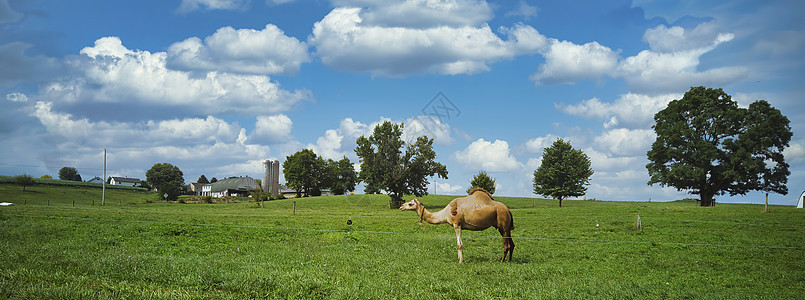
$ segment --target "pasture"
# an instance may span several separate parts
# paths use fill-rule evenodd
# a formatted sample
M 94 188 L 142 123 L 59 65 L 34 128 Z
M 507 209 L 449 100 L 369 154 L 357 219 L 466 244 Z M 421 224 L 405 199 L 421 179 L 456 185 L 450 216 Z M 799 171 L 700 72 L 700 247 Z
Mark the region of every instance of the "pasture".
M 555 200 L 495 197 L 512 209 L 515 225 L 513 233 L 516 246 L 512 263 L 498 263 L 503 250 L 501 238 L 494 229 L 479 232 L 463 231 L 465 264 L 457 264 L 454 231 L 447 225 L 419 225 L 416 213 L 387 209 L 386 195 L 355 195 L 269 201 L 261 209 L 253 202 L 218 204 L 188 204 L 157 202 L 154 195 L 134 190 L 108 190 L 106 206 L 100 206 L 100 188 L 36 185 L 23 192 L 16 185 L 0 184 L 0 202 L 13 202 L 18 205 L 0 207 L 0 297 L 25 299 L 150 298 L 160 299 L 327 298 L 392 298 L 415 299 L 446 298 L 478 299 L 503 298 L 566 299 L 751 298 L 800 299 L 805 288 L 805 210 L 773 205 L 770 213 L 764 213 L 761 205 L 722 204 L 704 209 L 689 201 L 662 203 L 583 201 L 565 201 L 561 209 Z M 431 195 L 419 199 L 432 211 L 438 211 L 456 196 Z M 639 214 L 642 227 L 636 227 Z

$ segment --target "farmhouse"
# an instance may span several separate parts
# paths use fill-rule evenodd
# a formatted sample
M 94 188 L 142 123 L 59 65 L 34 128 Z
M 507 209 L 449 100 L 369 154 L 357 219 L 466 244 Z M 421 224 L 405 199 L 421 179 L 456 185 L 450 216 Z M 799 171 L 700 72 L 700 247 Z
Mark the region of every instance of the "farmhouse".
M 248 196 L 250 191 L 258 188 L 259 186 L 256 180 L 250 177 L 247 176 L 243 177 L 232 177 L 220 180 L 210 185 L 209 188 L 210 196 L 218 198 L 225 196 L 237 196 L 244 197 Z M 205 191 L 206 185 L 202 187 L 202 195 Z
M 132 186 L 139 185 L 141 184 L 141 180 L 136 178 L 118 177 L 111 177 L 110 184 L 113 185 Z
M 103 179 L 99 178 L 101 177 L 96 176 L 95 177 L 87 181 L 87 182 L 92 183 L 97 183 L 99 184 L 103 183 Z
M 204 186 L 210 184 L 200 183 L 191 183 L 189 186 L 189 191 L 195 194 L 196 195 L 202 195 L 202 191 Z
M 798 199 L 797 208 L 804 208 L 805 204 L 805 191 L 803 191 L 800 195 Z

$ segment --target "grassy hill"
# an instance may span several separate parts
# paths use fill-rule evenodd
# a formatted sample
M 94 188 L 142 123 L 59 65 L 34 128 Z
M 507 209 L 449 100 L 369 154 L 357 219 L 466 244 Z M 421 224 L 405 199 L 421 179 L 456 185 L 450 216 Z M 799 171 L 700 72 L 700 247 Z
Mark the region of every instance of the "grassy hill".
M 16 185 L 0 184 L 0 201 L 19 204 L 0 208 L 0 298 L 233 298 L 477 298 L 534 298 L 538 299 L 623 298 L 800 298 L 805 286 L 805 210 L 774 205 L 767 214 L 760 205 L 721 204 L 706 209 L 687 201 L 660 203 L 566 201 L 561 209 L 554 200 L 497 197 L 512 209 L 515 222 L 514 262 L 501 264 L 502 242 L 497 231 L 463 232 L 465 264 L 457 264 L 454 231 L 447 225 L 419 225 L 415 213 L 387 209 L 387 195 L 355 195 L 269 201 L 261 209 L 253 202 L 221 204 L 189 204 L 154 202 L 155 195 L 135 190 L 108 190 L 106 206 L 99 206 L 99 188 L 38 185 L 22 190 Z M 456 196 L 435 195 L 419 198 L 432 212 L 440 209 Z M 639 214 L 642 226 L 636 227 Z

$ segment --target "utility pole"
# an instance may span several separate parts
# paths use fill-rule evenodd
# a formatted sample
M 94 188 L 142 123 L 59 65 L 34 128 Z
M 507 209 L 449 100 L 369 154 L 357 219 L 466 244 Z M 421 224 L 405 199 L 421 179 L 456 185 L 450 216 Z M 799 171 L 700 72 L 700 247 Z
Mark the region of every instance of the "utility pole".
M 105 203 L 105 194 L 106 176 L 106 157 L 107 151 L 105 147 L 104 149 L 104 166 L 102 184 L 102 207 Z

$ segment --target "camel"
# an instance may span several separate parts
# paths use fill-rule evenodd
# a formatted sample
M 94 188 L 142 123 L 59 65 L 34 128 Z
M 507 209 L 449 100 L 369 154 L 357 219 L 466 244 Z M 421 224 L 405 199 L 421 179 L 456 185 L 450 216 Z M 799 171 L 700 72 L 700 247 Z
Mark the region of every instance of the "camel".
M 503 203 L 495 201 L 491 194 L 480 188 L 473 188 L 468 192 L 468 196 L 454 199 L 441 211 L 434 213 L 429 212 L 419 200 L 414 199 L 402 205 L 399 209 L 405 211 L 414 210 L 420 217 L 420 225 L 422 220 L 435 225 L 447 223 L 453 226 L 456 234 L 459 263 L 463 263 L 463 259 L 461 229 L 479 231 L 492 227 L 497 228 L 503 238 L 504 250 L 501 262 L 505 261 L 507 254 L 510 262 L 515 245 L 511 237 L 511 232 L 514 228 L 512 213 Z

